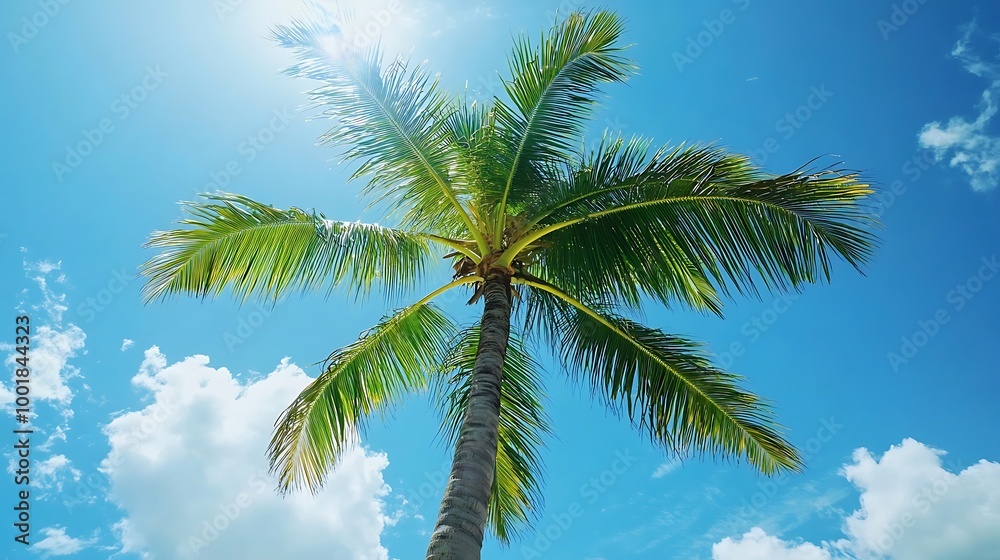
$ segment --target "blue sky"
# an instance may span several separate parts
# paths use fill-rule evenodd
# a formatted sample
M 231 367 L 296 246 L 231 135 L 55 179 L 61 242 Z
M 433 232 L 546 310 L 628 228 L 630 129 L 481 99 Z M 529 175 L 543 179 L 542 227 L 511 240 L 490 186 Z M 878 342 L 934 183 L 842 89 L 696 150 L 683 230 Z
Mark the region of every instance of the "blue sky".
M 548 368 L 548 402 L 557 435 L 546 446 L 545 508 L 533 530 L 506 550 L 488 540 L 484 558 L 864 560 L 869 558 L 983 560 L 1000 548 L 1000 452 L 996 342 L 1000 279 L 1000 128 L 995 117 L 1000 91 L 1000 9 L 993 3 L 931 0 L 768 3 L 750 0 L 619 4 L 641 73 L 626 85 L 613 88 L 589 135 L 611 128 L 668 141 L 718 142 L 782 173 L 825 154 L 863 172 L 879 189 L 882 245 L 864 275 L 838 265 L 831 284 L 810 286 L 800 296 L 732 300 L 723 319 L 650 308 L 645 320 L 653 326 L 706 341 L 724 365 L 748 378 L 746 385 L 774 402 L 780 419 L 808 459 L 805 474 L 767 481 L 737 464 L 692 460 L 678 464 Z M 280 207 L 315 208 L 338 220 L 368 218 L 333 149 L 314 146 L 329 124 L 301 110 L 307 85 L 279 74 L 289 57 L 266 39 L 267 27 L 301 13 L 299 2 L 250 0 L 185 1 L 152 6 L 113 0 L 94 5 L 68 0 L 43 0 L 0 7 L 3 119 L 8 129 L 0 175 L 8 206 L 0 231 L 0 306 L 6 309 L 2 354 L 14 356 L 14 315 L 29 313 L 33 324 L 34 412 L 31 548 L 13 542 L 14 474 L 0 482 L 5 551 L 10 558 L 262 558 L 266 557 L 421 558 L 436 512 L 450 453 L 435 438 L 438 420 L 424 398 L 413 398 L 382 425 L 376 422 L 320 495 L 277 498 L 265 471 L 264 448 L 273 419 L 318 369 L 314 364 L 373 324 L 386 310 L 378 299 L 360 305 L 345 295 L 292 297 L 272 309 L 182 298 L 143 307 L 135 268 L 152 254 L 140 248 L 147 235 L 181 217 L 177 202 L 220 187 Z M 445 2 L 396 0 L 359 8 L 359 27 L 380 32 L 387 50 L 427 60 L 447 85 L 486 99 L 497 91 L 512 32 L 537 31 L 580 2 Z M 0 405 L 12 409 L 14 358 L 6 361 Z

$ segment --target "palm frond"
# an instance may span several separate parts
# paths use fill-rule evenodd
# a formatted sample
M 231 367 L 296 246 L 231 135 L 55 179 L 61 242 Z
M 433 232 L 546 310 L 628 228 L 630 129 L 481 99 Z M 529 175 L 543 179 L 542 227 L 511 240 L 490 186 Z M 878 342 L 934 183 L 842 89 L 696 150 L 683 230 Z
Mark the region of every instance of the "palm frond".
M 460 185 L 465 191 L 471 193 L 472 206 L 477 216 L 489 216 L 498 202 L 487 195 L 493 185 L 502 184 L 506 177 L 507 170 L 503 162 L 509 158 L 503 154 L 507 147 L 499 136 L 496 124 L 496 116 L 493 103 L 470 102 L 466 93 L 465 98 L 460 100 L 457 109 L 446 121 L 444 125 L 449 142 L 457 146 L 451 174 L 451 180 Z
M 381 412 L 411 393 L 422 391 L 428 387 L 429 375 L 438 369 L 456 330 L 452 322 L 431 304 L 419 303 L 399 311 L 360 336 L 357 341 L 332 353 L 326 361 L 324 372 L 302 391 L 278 419 L 268 450 L 271 470 L 277 476 L 280 489 L 285 492 L 302 487 L 317 492 L 343 451 L 354 444 L 368 417 Z
M 539 454 L 545 436 L 551 432 L 547 416 L 542 409 L 544 394 L 539 373 L 540 365 L 531 356 L 523 341 L 514 333 L 509 343 L 503 369 L 496 468 L 489 504 L 489 526 L 500 542 L 508 544 L 533 517 L 537 517 L 542 505 L 541 485 L 542 467 Z M 478 325 L 461 332 L 444 362 L 443 375 L 437 376 L 431 385 L 443 419 L 441 433 L 450 447 L 456 443 L 461 423 L 467 408 L 471 386 L 472 374 L 479 344 L 480 330 Z
M 623 56 L 624 47 L 618 44 L 623 31 L 622 21 L 616 14 L 606 11 L 598 11 L 590 14 L 573 13 L 543 36 L 536 47 L 526 36 L 518 39 L 509 61 L 512 78 L 504 83 L 505 90 L 513 104 L 513 108 L 498 100 L 496 104 L 497 121 L 510 145 L 507 178 L 501 186 L 497 237 L 501 232 L 508 204 L 515 205 L 529 198 L 541 196 L 538 170 L 549 163 L 565 161 L 573 153 L 597 101 L 598 88 L 601 84 L 626 81 L 636 67 Z
M 181 293 L 203 296 L 217 296 L 228 286 L 242 301 L 254 295 L 264 299 L 277 299 L 292 290 L 313 290 L 343 285 L 357 295 L 367 295 L 373 286 L 382 288 L 389 296 L 397 296 L 417 284 L 432 253 L 428 239 L 422 235 L 370 224 L 331 221 L 321 213 L 293 208 L 283 211 L 233 193 L 202 194 L 205 201 L 185 203 L 184 208 L 189 217 L 178 222 L 186 228 L 153 233 L 145 246 L 162 250 L 140 267 L 140 273 L 149 277 L 142 294 L 147 301 Z
M 559 336 L 557 347 L 564 363 L 575 378 L 603 398 L 613 410 L 623 413 L 655 442 L 682 456 L 693 454 L 744 459 L 766 475 L 785 470 L 799 470 L 803 464 L 796 450 L 784 439 L 767 403 L 736 385 L 743 378 L 716 368 L 697 344 L 589 306 L 548 284 L 534 281 L 524 281 L 542 299 L 558 298 L 563 301 L 549 304 L 558 323 L 548 329 Z
M 375 195 L 377 201 L 390 200 L 394 211 L 402 211 L 401 222 L 405 227 L 475 238 L 482 251 L 486 246 L 484 238 L 470 216 L 466 204 L 469 195 L 448 179 L 457 146 L 449 143 L 443 125 L 455 109 L 422 64 L 410 69 L 405 61 L 398 58 L 385 66 L 378 46 L 360 50 L 348 44 L 336 21 L 325 21 L 317 19 L 276 26 L 271 37 L 293 52 L 298 62 L 285 71 L 290 76 L 318 80 L 322 85 L 307 93 L 315 105 L 324 109 L 323 116 L 337 120 L 338 125 L 320 138 L 321 143 L 343 146 L 345 160 L 361 163 L 352 177 L 368 177 L 365 193 Z
M 871 231 L 877 224 L 863 203 L 872 190 L 854 173 L 832 168 L 815 171 L 802 169 L 780 176 L 764 175 L 745 158 L 718 150 L 674 151 L 659 154 L 675 154 L 688 162 L 675 168 L 665 162 L 672 158 L 659 155 L 660 163 L 650 168 L 651 177 L 633 176 L 628 183 L 607 182 L 552 213 L 507 254 L 543 239 L 554 250 L 550 260 L 564 270 L 570 256 L 581 270 L 606 265 L 635 266 L 639 263 L 685 262 L 697 268 L 696 276 L 712 279 L 715 286 L 727 293 L 730 288 L 756 294 L 758 278 L 770 290 L 798 289 L 802 284 L 830 278 L 831 256 L 839 256 L 858 269 L 868 260 L 876 243 Z M 558 252 L 579 243 L 581 238 L 604 240 L 590 252 L 578 251 L 558 257 Z M 538 260 L 547 259 L 543 251 Z
M 552 182 L 552 190 L 541 206 L 530 209 L 531 225 L 548 226 L 607 209 L 617 203 L 631 200 L 649 189 L 675 182 L 693 182 L 726 183 L 748 182 L 756 178 L 755 171 L 742 156 L 731 154 L 717 147 L 697 144 L 660 147 L 651 153 L 652 140 L 637 135 L 627 139 L 612 131 L 606 131 L 597 146 L 566 165 L 565 179 Z
M 536 264 L 526 271 L 539 270 L 554 283 L 574 294 L 588 293 L 605 295 L 608 303 L 620 303 L 637 309 L 644 294 L 652 296 L 668 307 L 678 302 L 697 310 L 721 315 L 722 305 L 714 287 L 700 265 L 671 240 L 656 235 L 654 230 L 629 222 L 610 220 L 584 221 L 562 231 L 555 230 L 545 238 L 546 243 L 532 259 Z M 649 141 L 641 138 L 624 139 L 606 136 L 595 150 L 575 167 L 565 181 L 557 183 L 544 207 L 531 211 L 534 217 L 525 228 L 542 228 L 597 204 L 612 192 L 627 189 L 642 190 L 654 182 L 674 180 L 705 169 L 699 165 L 706 157 L 705 149 L 693 148 L 648 156 Z

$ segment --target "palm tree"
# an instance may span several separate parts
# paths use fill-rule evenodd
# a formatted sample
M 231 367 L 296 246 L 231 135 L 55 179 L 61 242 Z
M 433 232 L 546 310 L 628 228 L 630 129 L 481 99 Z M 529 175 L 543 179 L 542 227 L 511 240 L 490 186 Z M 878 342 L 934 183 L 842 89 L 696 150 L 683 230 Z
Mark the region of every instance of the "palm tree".
M 344 450 L 356 443 L 368 420 L 414 393 L 429 392 L 442 408 L 443 433 L 456 451 L 426 559 L 479 559 L 486 526 L 505 544 L 537 514 L 541 499 L 540 448 L 549 429 L 536 354 L 550 348 L 571 377 L 670 453 L 740 459 L 766 475 L 801 468 L 799 453 L 786 441 L 767 403 L 739 387 L 740 377 L 717 368 L 699 344 L 636 322 L 635 316 L 647 301 L 721 315 L 723 296 L 790 291 L 829 277 L 833 256 L 860 268 L 873 250 L 872 222 L 862 203 L 871 191 L 855 174 L 832 167 L 767 175 L 744 157 L 713 146 L 685 145 L 652 149 L 650 140 L 607 135 L 589 149 L 580 146 L 602 84 L 625 81 L 635 70 L 621 46 L 622 22 L 613 12 L 573 13 L 534 42 L 518 38 L 509 61 L 512 77 L 503 82 L 506 98 L 479 103 L 446 95 L 425 68 L 397 60 L 385 65 L 377 49 L 354 50 L 340 42 L 336 21 L 294 21 L 273 31 L 278 43 L 293 50 L 298 62 L 286 72 L 320 83 L 308 95 L 337 125 L 320 140 L 346 149 L 345 161 L 359 163 L 354 177 L 368 180 L 363 193 L 383 205 L 397 227 L 330 220 L 313 210 L 274 208 L 237 195 L 216 192 L 188 205 L 181 229 L 153 233 L 147 245 L 161 251 L 143 265 L 146 301 L 180 293 L 215 297 L 228 287 L 241 301 L 252 297 L 276 301 L 291 292 L 342 289 L 363 296 L 376 289 L 395 299 L 417 291 L 428 279 L 441 282 L 435 290 L 388 315 L 352 343 L 331 353 L 318 377 L 287 407 L 278 421 L 267 453 L 281 490 L 319 489 Z M 462 328 L 431 302 L 436 296 L 461 287 L 472 292 L 469 304 L 484 303 L 480 320 Z M 433 264 L 443 253 L 455 272 L 446 282 Z

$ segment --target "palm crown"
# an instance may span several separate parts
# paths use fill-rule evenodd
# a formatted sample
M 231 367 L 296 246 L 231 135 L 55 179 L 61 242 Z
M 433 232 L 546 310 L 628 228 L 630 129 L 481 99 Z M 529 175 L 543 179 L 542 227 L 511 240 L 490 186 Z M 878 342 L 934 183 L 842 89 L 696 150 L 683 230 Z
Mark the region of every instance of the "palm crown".
M 277 209 L 237 195 L 217 193 L 189 205 L 182 229 L 153 233 L 148 244 L 160 252 L 142 266 L 149 301 L 173 294 L 218 295 L 228 286 L 238 297 L 276 300 L 292 291 L 340 288 L 362 295 L 373 289 L 395 296 L 412 294 L 444 253 L 455 273 L 437 289 L 389 315 L 353 343 L 330 354 L 319 377 L 282 413 L 268 451 L 281 489 L 317 488 L 370 418 L 412 394 L 430 391 L 442 408 L 443 432 L 456 448 L 456 464 L 472 465 L 477 445 L 487 452 L 477 484 L 488 486 L 471 501 L 462 497 L 464 469 L 453 470 L 438 529 L 447 510 L 466 508 L 484 521 L 483 496 L 491 531 L 504 543 L 539 509 L 540 446 L 548 429 L 535 347 L 551 348 L 569 375 L 671 453 L 741 458 L 766 475 L 802 466 L 798 454 L 784 438 L 766 403 L 739 387 L 739 377 L 715 367 L 699 344 L 641 324 L 633 318 L 647 300 L 721 315 L 722 296 L 793 289 L 829 277 L 832 257 L 860 267 L 872 248 L 871 221 L 861 202 L 872 191 L 852 173 L 830 168 L 771 176 L 743 157 L 712 146 L 688 145 L 654 148 L 649 140 L 608 135 L 587 149 L 580 145 L 603 84 L 626 81 L 635 69 L 621 44 L 622 22 L 613 12 L 573 13 L 535 42 L 519 38 L 509 59 L 511 77 L 503 82 L 506 98 L 479 104 L 445 94 L 425 68 L 396 60 L 386 65 L 377 49 L 330 48 L 338 32 L 335 22 L 299 21 L 275 28 L 274 37 L 298 57 L 287 73 L 320 82 L 308 95 L 337 125 L 321 141 L 346 148 L 346 160 L 358 164 L 353 176 L 367 181 L 363 194 L 387 206 L 396 227 L 333 221 L 314 211 Z M 471 290 L 470 304 L 485 299 L 483 319 L 463 328 L 433 304 L 434 297 L 462 286 Z M 443 529 L 433 538 L 448 541 Z

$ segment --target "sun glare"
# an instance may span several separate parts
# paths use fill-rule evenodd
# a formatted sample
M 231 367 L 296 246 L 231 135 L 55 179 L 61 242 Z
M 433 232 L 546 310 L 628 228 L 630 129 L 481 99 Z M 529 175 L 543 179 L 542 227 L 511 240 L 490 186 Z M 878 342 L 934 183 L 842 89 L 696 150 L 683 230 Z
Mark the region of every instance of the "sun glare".
M 323 40 L 323 47 L 332 57 L 341 54 L 347 49 L 355 50 L 367 48 L 379 44 L 384 52 L 390 55 L 401 54 L 411 51 L 425 34 L 421 32 L 422 12 L 411 4 L 407 5 L 400 0 L 374 3 L 361 1 L 281 0 L 257 4 L 246 3 L 241 1 L 236 10 L 247 10 L 246 23 L 258 29 L 269 29 L 276 25 L 288 23 L 292 18 L 328 22 L 339 29 L 339 33 L 331 32 L 330 37 Z

